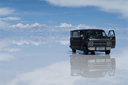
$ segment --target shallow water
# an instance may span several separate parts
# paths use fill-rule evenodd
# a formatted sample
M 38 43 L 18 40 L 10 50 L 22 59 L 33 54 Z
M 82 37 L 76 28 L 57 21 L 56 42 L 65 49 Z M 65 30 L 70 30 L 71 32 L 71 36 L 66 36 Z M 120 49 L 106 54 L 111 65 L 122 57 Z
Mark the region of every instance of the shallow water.
M 69 49 L 69 44 L 61 45 L 65 42 L 59 42 L 47 41 L 38 35 L 38 36 L 33 38 L 32 36 L 27 37 L 17 36 L 5 37 L 1 37 L 0 48 L 0 68 L 1 66 L 0 73 L 0 85 L 86 85 L 93 85 L 97 84 L 110 85 L 119 85 L 121 84 L 126 85 L 128 82 L 128 78 L 127 74 L 128 70 L 128 65 L 127 61 L 128 59 L 127 54 L 128 54 L 126 49 L 117 44 L 116 48 L 112 50 L 110 55 L 105 55 L 105 53 L 103 52 L 96 52 L 95 55 L 84 55 L 82 51 L 77 51 L 75 55 L 72 53 L 70 47 Z M 119 39 L 117 43 L 122 43 Z

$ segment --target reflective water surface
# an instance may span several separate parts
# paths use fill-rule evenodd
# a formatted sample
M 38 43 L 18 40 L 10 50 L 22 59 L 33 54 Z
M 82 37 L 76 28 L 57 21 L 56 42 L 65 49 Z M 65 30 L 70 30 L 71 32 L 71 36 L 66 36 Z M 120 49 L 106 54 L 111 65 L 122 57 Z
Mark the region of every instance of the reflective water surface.
M 51 42 L 51 40 L 47 38 L 48 40 L 44 39 L 40 36 L 38 34 L 37 38 L 35 35 L 35 37 L 29 36 L 29 38 L 20 36 L 10 36 L 1 37 L 0 48 L 0 85 L 86 85 L 93 85 L 97 84 L 106 85 L 119 85 L 121 84 L 126 85 L 128 82 L 128 75 L 127 77 L 128 70 L 128 66 L 127 59 L 128 61 L 127 53 L 128 55 L 127 51 L 128 50 L 123 47 L 117 46 L 116 49 L 113 49 L 110 55 L 105 55 L 105 53 L 96 52 L 95 56 L 90 54 L 88 55 L 84 55 L 82 51 L 77 51 L 76 54 L 72 54 L 70 47 L 69 49 L 69 44 L 65 44 L 68 42 L 60 39 L 56 39 L 60 41 L 55 41 L 53 37 Z
M 91 78 L 104 77 L 106 74 L 107 72 L 109 76 L 114 76 L 115 72 L 116 65 L 115 60 L 115 58 L 111 58 L 110 55 L 85 55 L 77 54 L 73 54 L 70 56 L 71 72 L 71 76 L 81 76 L 87 78 Z

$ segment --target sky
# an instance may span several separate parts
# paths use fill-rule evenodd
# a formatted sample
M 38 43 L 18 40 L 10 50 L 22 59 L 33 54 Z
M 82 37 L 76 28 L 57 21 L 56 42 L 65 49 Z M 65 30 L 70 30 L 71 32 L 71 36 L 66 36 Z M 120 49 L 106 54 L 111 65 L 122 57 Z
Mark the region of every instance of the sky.
M 1 35 L 3 35 L 4 31 L 9 32 L 17 32 L 14 34 L 22 34 L 20 33 L 24 31 L 25 31 L 23 34 L 26 32 L 31 32 L 29 33 L 36 32 L 44 32 L 44 30 L 48 32 L 42 33 L 44 34 L 48 34 L 54 37 L 54 36 L 58 36 L 58 34 L 62 35 L 63 36 L 62 34 L 69 36 L 69 34 L 68 32 L 73 29 L 102 29 L 107 30 L 114 29 L 116 32 L 117 37 L 121 39 L 122 38 L 127 38 L 127 35 L 128 35 L 126 31 L 127 29 L 128 17 L 127 12 L 128 14 L 127 5 L 128 1 L 124 0 L 96 0 L 98 1 L 92 0 L 88 1 L 84 0 L 80 0 L 79 2 L 76 0 L 31 0 L 33 1 L 27 0 L 8 0 L 4 1 L 0 1 L 0 25 Z M 122 35 L 125 33 L 126 35 Z
M 0 0 L 0 69 L 0 85 L 59 85 L 88 85 L 101 84 L 114 85 L 127 84 L 128 75 L 126 76 L 128 69 L 127 70 L 128 65 L 127 60 L 128 60 L 127 55 L 128 55 L 127 51 L 128 45 L 127 46 L 128 38 L 128 8 L 128 1 L 126 0 L 68 0 Z M 69 74 L 72 71 L 71 66 L 71 60 L 74 55 L 69 47 L 70 43 L 69 44 L 70 36 L 70 31 L 75 29 L 102 29 L 106 31 L 106 35 L 109 30 L 114 30 L 116 34 L 116 48 L 111 50 L 111 53 L 108 59 L 114 59 L 116 68 L 114 70 L 116 75 L 110 78 L 107 73 L 103 78 L 91 78 L 91 79 L 80 77 L 73 77 Z M 77 51 L 74 59 L 83 60 L 87 60 L 82 57 L 90 59 L 98 59 L 93 56 L 90 58 L 85 55 L 81 51 Z M 100 59 L 104 59 L 106 57 L 101 58 L 101 55 L 104 55 L 104 53 L 98 53 L 97 51 L 96 55 L 100 57 Z M 82 65 L 86 65 L 85 63 Z
M 32 24 L 36 23 L 43 24 L 50 26 L 58 26 L 62 23 L 72 24 L 74 26 L 81 24 L 92 26 L 103 27 L 121 27 L 126 28 L 127 26 L 128 19 L 127 12 L 128 12 L 127 8 L 127 4 L 128 2 L 125 0 L 96 0 L 98 1 L 92 0 L 89 1 L 85 0 L 80 0 L 79 2 L 76 0 L 31 0 L 8 0 L 4 1 L 0 1 L 0 19 L 2 23 L 6 24 L 8 23 L 12 25 L 17 25 L 15 24 L 21 23 L 25 25 L 28 24 Z

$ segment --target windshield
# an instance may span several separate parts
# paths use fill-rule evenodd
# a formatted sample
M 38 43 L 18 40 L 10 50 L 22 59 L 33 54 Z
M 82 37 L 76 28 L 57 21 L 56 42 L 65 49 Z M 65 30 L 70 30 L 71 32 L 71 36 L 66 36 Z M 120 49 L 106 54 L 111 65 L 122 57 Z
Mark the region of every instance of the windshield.
M 91 38 L 92 37 L 107 37 L 106 33 L 104 32 L 106 31 L 100 30 L 92 30 L 87 32 L 87 36 Z

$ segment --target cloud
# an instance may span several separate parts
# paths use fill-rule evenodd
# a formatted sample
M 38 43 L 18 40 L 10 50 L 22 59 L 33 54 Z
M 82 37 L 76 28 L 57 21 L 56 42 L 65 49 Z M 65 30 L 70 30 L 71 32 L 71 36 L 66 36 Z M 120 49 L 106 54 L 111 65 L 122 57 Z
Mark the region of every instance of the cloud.
M 123 17 L 128 19 L 128 14 L 127 16 L 128 12 L 128 8 L 127 10 L 128 6 L 128 1 L 126 0 L 78 0 L 80 1 L 76 0 L 44 0 L 50 3 L 51 4 L 63 7 L 82 7 L 91 6 L 98 7 L 100 10 L 113 13 L 118 13 L 122 14 Z
M 13 20 L 21 20 L 21 18 L 15 17 L 8 17 L 4 18 L 0 18 L 0 20 L 10 21 Z
M 15 25 L 10 25 L 10 30 L 15 29 L 20 29 L 18 30 L 23 29 L 25 29 L 29 31 L 30 31 L 34 30 L 34 31 L 40 31 L 38 30 L 42 31 L 46 30 L 45 31 L 47 30 L 48 31 L 56 31 L 54 30 L 58 31 L 62 30 L 60 31 L 64 30 L 63 31 L 69 30 L 67 31 L 74 29 L 83 29 L 81 28 L 86 29 L 99 29 L 95 26 L 89 26 L 84 24 L 80 24 L 77 26 L 72 26 L 72 24 L 64 23 L 60 23 L 60 25 L 58 26 L 48 26 L 44 24 L 35 23 L 33 24 L 25 24 L 19 23 Z M 33 29 L 37 29 L 35 30 Z
M 62 23 L 61 22 L 60 27 L 72 27 L 72 24 Z
M 12 59 L 14 59 L 14 57 L 12 55 L 0 53 L 0 61 L 8 61 Z
M 2 39 L 0 39 L 1 43 L 0 41 L 0 49 L 4 49 L 2 48 L 9 46 L 10 43 L 5 40 L 5 41 Z
M 11 28 L 31 28 L 31 29 L 35 27 L 39 28 L 40 27 L 47 26 L 45 25 L 41 25 L 38 23 L 30 24 L 32 25 L 27 24 L 25 25 L 21 23 L 17 23 L 19 24 L 13 25 L 12 24 Z
M 9 29 L 9 27 L 11 24 L 7 22 L 1 21 L 0 19 L 0 29 L 6 30 L 8 27 Z
M 3 48 L 5 49 L 0 49 L 0 51 L 3 51 L 14 52 L 20 51 L 22 49 L 16 48 Z
M 15 10 L 10 8 L 6 8 L 8 7 L 4 8 L 0 8 L 0 16 L 6 15 L 13 14 Z
M 25 33 L 21 36 L 19 36 L 23 38 L 20 38 L 15 39 L 16 37 L 15 35 L 13 39 L 13 35 L 9 40 L 8 38 L 9 42 L 14 43 L 20 45 L 27 44 L 31 44 L 29 43 L 36 45 L 40 45 L 38 44 L 44 43 L 42 44 L 49 42 L 59 42 L 63 45 L 65 45 L 69 44 L 70 30 L 79 29 L 96 29 L 96 27 L 94 26 L 89 26 L 82 24 L 77 25 L 79 26 L 72 26 L 72 24 L 64 23 L 60 23 L 60 25 L 58 26 L 49 26 L 42 24 L 37 23 L 31 24 L 25 24 L 19 23 L 15 25 L 11 25 L 9 29 L 6 31 L 10 31 L 9 32 L 13 34 L 11 35 L 15 34 L 16 33 L 18 37 L 17 31 L 20 34 Z
M 17 23 L 19 24 L 11 25 L 10 26 L 3 29 L 1 29 L 5 32 L 0 35 L 4 37 L 2 39 L 5 41 L 7 41 L 11 43 L 19 45 L 28 44 L 38 45 L 43 44 L 50 42 L 58 42 L 62 44 L 62 45 L 66 45 L 69 44 L 70 36 L 70 30 L 81 29 L 105 29 L 103 30 L 108 31 L 110 29 L 115 30 L 116 34 L 116 38 L 119 39 L 128 39 L 128 34 L 125 30 L 127 30 L 128 30 L 127 28 L 123 28 L 124 30 L 121 30 L 122 28 L 102 28 L 95 26 L 91 26 L 83 24 L 80 24 L 76 26 L 71 25 L 73 24 L 64 23 L 60 23 L 60 25 L 58 26 L 50 26 L 43 24 L 36 23 L 32 24 L 27 24 Z M 5 36 L 5 33 L 8 33 L 8 36 Z M 6 27 L 6 22 L 5 25 Z M 9 38 L 7 37 L 10 36 Z
M 84 24 L 80 24 L 75 28 L 78 29 L 98 29 L 98 28 L 94 26 L 89 26 Z

